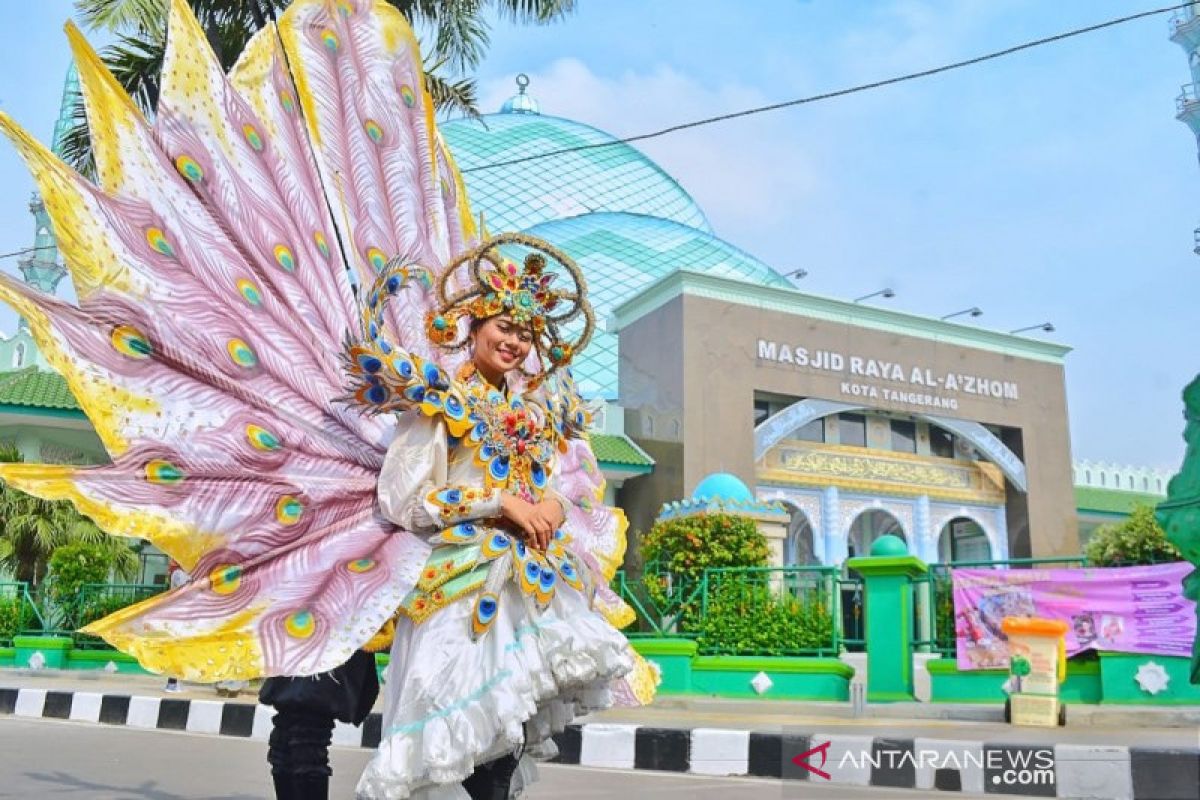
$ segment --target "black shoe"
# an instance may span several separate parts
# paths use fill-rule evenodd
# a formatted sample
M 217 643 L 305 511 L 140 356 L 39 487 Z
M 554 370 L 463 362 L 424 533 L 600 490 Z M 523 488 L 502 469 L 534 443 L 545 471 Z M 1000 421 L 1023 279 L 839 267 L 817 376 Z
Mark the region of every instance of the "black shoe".
M 508 800 L 510 794 L 512 779 L 518 764 L 518 759 L 511 754 L 494 761 L 490 765 L 492 777 L 492 794 L 488 800 Z
M 472 800 L 508 800 L 512 780 L 518 761 L 514 755 L 508 755 L 475 768 L 473 774 L 461 783 Z
M 293 796 L 294 800 L 329 800 L 329 785 L 330 777 L 326 775 L 302 775 L 292 777 L 292 786 L 295 792 Z
M 295 792 L 292 783 L 292 776 L 283 774 L 272 773 L 272 778 L 275 792 L 276 800 L 297 800 L 298 797 Z

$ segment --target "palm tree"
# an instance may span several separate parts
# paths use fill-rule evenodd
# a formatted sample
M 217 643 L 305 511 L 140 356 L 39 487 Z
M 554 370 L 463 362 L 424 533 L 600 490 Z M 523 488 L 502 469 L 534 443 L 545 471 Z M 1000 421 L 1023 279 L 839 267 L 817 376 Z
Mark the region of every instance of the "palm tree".
M 462 75 L 478 65 L 489 43 L 488 12 L 521 24 L 544 24 L 561 19 L 575 9 L 577 0 L 389 0 L 411 23 L 432 29 L 434 40 L 426 67 L 426 83 L 439 111 L 478 115 L 476 82 Z M 115 35 L 115 41 L 101 55 L 113 74 L 145 112 L 151 116 L 157 103 L 160 75 L 166 41 L 167 0 L 75 0 L 76 9 L 86 27 Z M 188 0 L 224 67 L 230 69 L 252 35 L 289 4 L 290 0 Z M 81 100 L 61 144 L 64 161 L 91 178 L 95 169 Z
M 35 586 L 45 577 L 50 557 L 56 548 L 66 544 L 81 542 L 99 546 L 108 558 L 117 577 L 123 580 L 131 580 L 136 574 L 139 564 L 138 556 L 125 540 L 107 535 L 88 518 L 82 515 L 67 501 L 46 501 L 17 490 L 0 481 L 0 570 L 11 574 L 14 579 Z M 0 446 L 0 462 L 11 463 L 23 461 L 21 453 L 9 443 Z

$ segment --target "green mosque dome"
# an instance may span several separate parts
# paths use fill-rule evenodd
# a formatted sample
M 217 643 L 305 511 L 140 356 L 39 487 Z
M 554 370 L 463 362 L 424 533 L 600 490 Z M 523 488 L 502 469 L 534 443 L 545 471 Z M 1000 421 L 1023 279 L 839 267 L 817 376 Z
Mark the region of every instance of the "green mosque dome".
M 768 265 L 714 235 L 701 208 L 674 179 L 638 150 L 599 130 L 577 122 L 538 113 L 538 102 L 525 92 L 527 78 L 500 113 L 448 122 L 440 128 L 463 175 L 474 212 L 482 213 L 489 232 L 524 231 L 553 243 L 577 261 L 585 274 L 598 325 L 592 341 L 571 367 L 585 397 L 614 399 L 618 396 L 617 335 L 605 330 L 605 322 L 614 309 L 660 279 L 680 269 L 723 276 L 764 285 L 788 287 L 791 283 Z M 607 145 L 516 163 L 506 163 L 553 151 L 598 144 Z

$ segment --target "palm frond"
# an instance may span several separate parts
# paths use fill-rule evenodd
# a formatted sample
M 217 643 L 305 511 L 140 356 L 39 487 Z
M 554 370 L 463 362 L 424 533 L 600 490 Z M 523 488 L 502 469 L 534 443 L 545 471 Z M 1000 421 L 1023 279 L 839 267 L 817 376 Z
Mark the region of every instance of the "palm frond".
M 105 49 L 102 55 L 103 60 L 119 83 L 123 86 L 139 107 L 149 115 L 153 114 L 159 94 L 161 69 L 165 52 L 165 37 L 159 35 L 145 37 L 119 36 L 114 44 Z
M 95 180 L 95 164 L 88 122 L 82 97 L 76 99 L 71 118 L 70 125 L 66 129 L 59 143 L 59 156 L 63 161 L 89 180 Z M 0 461 L 4 460 L 1 456 Z
M 111 32 L 153 31 L 166 19 L 167 0 L 76 0 L 75 9 L 84 25 L 92 30 L 101 29 Z
M 577 9 L 577 0 L 491 0 L 491 5 L 495 7 L 500 17 L 520 24 L 545 24 L 559 20 L 572 13 Z
M 426 84 L 438 111 L 444 115 L 459 114 L 476 119 L 480 114 L 478 108 L 477 86 L 474 80 L 468 79 L 450 80 L 435 72 L 426 72 Z

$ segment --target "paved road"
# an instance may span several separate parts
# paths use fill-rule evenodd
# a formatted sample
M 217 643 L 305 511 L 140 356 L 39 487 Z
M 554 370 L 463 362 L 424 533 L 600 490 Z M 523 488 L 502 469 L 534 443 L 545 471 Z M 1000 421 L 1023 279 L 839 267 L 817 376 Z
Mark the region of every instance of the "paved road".
M 0 717 L 0 798 L 63 800 L 265 800 L 272 796 L 264 758 L 264 742 L 168 731 L 151 731 L 54 720 L 35 720 Z M 530 800 L 611 800 L 635 798 L 679 798 L 683 800 L 762 800 L 766 798 L 827 798 L 831 800 L 913 800 L 927 796 L 926 792 L 831 786 L 817 786 L 747 778 L 713 778 L 641 771 L 617 771 L 550 765 L 541 766 L 542 780 L 525 796 Z M 333 755 L 335 776 L 330 796 L 336 800 L 351 799 L 354 781 L 370 753 L 336 747 Z M 954 794 L 955 798 L 983 798 L 975 795 Z

